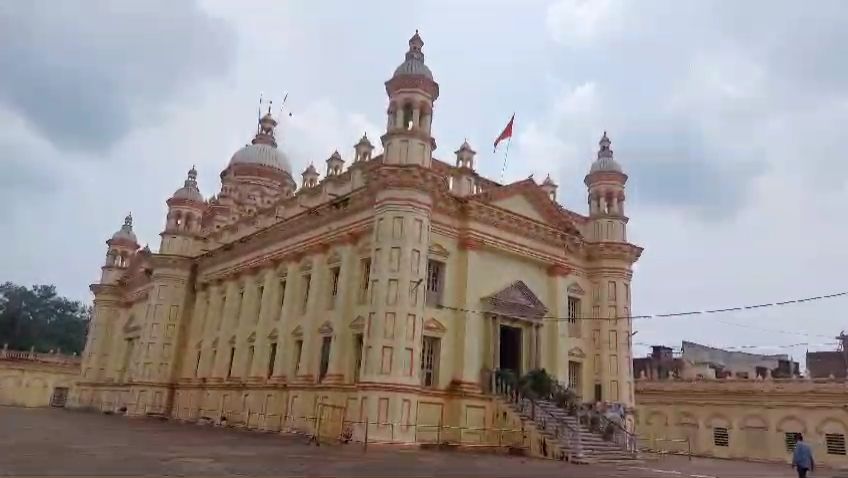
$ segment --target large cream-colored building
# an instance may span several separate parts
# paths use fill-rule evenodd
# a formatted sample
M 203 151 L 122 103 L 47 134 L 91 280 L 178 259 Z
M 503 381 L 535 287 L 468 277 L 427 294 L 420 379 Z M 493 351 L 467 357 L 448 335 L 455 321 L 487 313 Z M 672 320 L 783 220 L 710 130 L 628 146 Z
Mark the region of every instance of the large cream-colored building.
M 416 440 L 422 424 L 452 423 L 481 427 L 492 422 L 486 389 L 491 370 L 543 368 L 580 390 L 583 396 L 633 404 L 630 308 L 631 267 L 643 250 L 626 241 L 625 176 L 604 133 L 595 162 L 587 161 L 588 216 L 566 210 L 557 203 L 557 186 L 549 177 L 540 185 L 531 178 L 504 185 L 477 175 L 473 148 L 463 142 L 449 163 L 435 159 L 436 142 L 431 129 L 440 88 L 424 59 L 422 38 L 415 32 L 404 60 L 385 84 L 388 102 L 381 154 L 364 135 L 354 146 L 348 165 L 337 151 L 328 158 L 323 179 L 311 163 L 297 186 L 287 156 L 275 137 L 276 120 L 269 114 L 260 119 L 255 139 L 235 154 L 222 172 L 220 193 L 206 200 L 200 193 L 194 168 L 171 199 L 158 253 L 139 246 L 130 216 L 110 240 L 100 282 L 92 285 L 95 311 L 84 355 L 80 384 L 71 397 L 73 404 L 127 407 L 128 414 L 151 412 L 176 416 L 289 421 L 314 415 L 320 402 L 343 409 L 348 419 L 392 423 L 393 439 Z

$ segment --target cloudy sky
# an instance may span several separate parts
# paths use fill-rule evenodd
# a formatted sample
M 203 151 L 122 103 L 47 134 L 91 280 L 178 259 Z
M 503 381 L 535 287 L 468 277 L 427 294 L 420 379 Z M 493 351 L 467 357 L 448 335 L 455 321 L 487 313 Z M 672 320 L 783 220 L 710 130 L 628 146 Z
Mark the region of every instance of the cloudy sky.
M 319 166 L 337 147 L 347 158 L 363 130 L 378 138 L 387 105 L 383 83 L 403 58 L 408 37 L 420 28 L 427 60 L 442 88 L 434 122 L 438 158 L 452 160 L 452 152 L 465 138 L 480 151 L 478 169 L 497 179 L 503 159 L 487 147 L 515 111 L 516 132 L 509 158 L 507 179 L 550 174 L 560 183 L 561 202 L 580 213 L 586 212 L 584 178 L 603 130 L 608 130 L 617 158 L 629 175 L 630 239 L 646 248 L 632 283 L 635 315 L 730 307 L 842 292 L 848 255 L 845 251 L 848 165 L 839 139 L 848 119 L 848 76 L 839 55 L 848 41 L 848 9 L 842 0 L 817 0 L 814 5 L 788 0 L 685 2 L 677 0 L 499 0 L 345 1 L 96 1 L 70 3 L 32 0 L 0 3 L 0 195 L 6 206 L 0 212 L 0 280 L 56 284 L 63 294 L 89 301 L 87 285 L 96 279 L 105 253 L 104 242 L 132 210 L 140 239 L 155 248 L 164 222 L 165 199 L 182 184 L 186 171 L 196 163 L 203 193 L 217 192 L 217 175 L 235 151 L 251 139 L 259 94 L 278 99 L 287 93 L 292 116 L 283 127 L 283 145 L 299 173 L 311 160 Z M 740 313 L 638 321 L 636 343 L 677 343 L 685 339 L 718 346 L 756 345 L 761 352 L 802 354 L 805 348 L 826 349 L 843 326 L 848 297 Z

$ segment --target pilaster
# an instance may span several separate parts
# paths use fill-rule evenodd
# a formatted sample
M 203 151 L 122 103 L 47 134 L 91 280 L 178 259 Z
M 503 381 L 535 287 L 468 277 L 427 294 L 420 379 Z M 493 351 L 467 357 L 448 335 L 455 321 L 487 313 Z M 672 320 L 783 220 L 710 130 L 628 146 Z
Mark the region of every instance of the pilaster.
M 260 279 L 263 289 L 263 293 L 260 300 L 258 323 L 256 329 L 258 344 L 249 376 L 254 379 L 258 378 L 265 377 L 266 370 L 270 352 L 270 347 L 271 341 L 267 338 L 273 329 L 274 317 L 279 318 L 278 310 L 275 303 L 279 294 L 278 288 L 277 275 L 275 268 L 268 268 L 263 271 Z M 277 334 L 279 337 L 279 330 Z
M 272 377 L 273 382 L 282 383 L 295 379 L 293 374 L 292 353 L 294 342 L 291 332 L 297 322 L 294 318 L 294 305 L 298 289 L 297 261 L 293 258 L 280 265 L 277 274 L 278 292 L 283 294 L 282 300 L 277 294 L 278 332 L 278 351 L 275 359 L 274 370 Z M 279 289 L 284 281 L 286 285 L 284 290 Z
M 469 282 L 472 274 L 468 271 L 481 270 L 485 265 L 480 253 L 483 245 L 479 241 L 467 238 L 462 238 L 459 243 L 461 257 L 458 261 L 466 272 L 464 302 L 462 306 L 467 312 L 458 312 L 459 318 L 457 322 L 464 329 L 460 343 L 462 356 L 462 369 L 458 370 L 460 377 L 460 386 L 470 392 L 480 392 L 482 374 L 484 367 L 485 341 L 478 339 L 485 335 L 487 317 L 474 311 L 480 307 L 475 303 L 479 300 L 478 294 L 470 293 L 472 288 Z M 494 340 L 493 346 L 498 342 Z M 493 330 L 493 336 L 497 333 Z
M 330 353 L 329 370 L 323 383 L 340 383 L 345 382 L 345 375 L 351 370 L 346 359 L 355 360 L 355 357 L 349 357 L 353 339 L 345 319 L 353 315 L 354 302 L 358 284 L 357 279 L 359 260 L 355 250 L 353 240 L 340 244 L 338 251 L 341 256 L 340 274 L 336 302 L 332 312 L 333 340 Z
M 553 310 L 548 311 L 551 316 L 557 317 L 557 320 L 543 320 L 543 342 L 546 350 L 543 356 L 543 367 L 561 383 L 568 384 L 568 371 L 569 351 L 573 346 L 569 337 L 568 302 L 569 298 L 568 285 L 570 269 L 561 265 L 554 265 L 548 268 L 549 282 L 549 297 L 553 297 Z

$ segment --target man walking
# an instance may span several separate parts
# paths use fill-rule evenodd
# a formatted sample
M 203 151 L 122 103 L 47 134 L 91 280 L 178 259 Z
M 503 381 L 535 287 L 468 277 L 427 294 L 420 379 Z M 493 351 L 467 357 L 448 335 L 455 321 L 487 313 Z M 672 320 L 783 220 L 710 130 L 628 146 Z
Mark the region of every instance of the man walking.
M 797 442 L 793 451 L 792 466 L 796 469 L 799 478 L 806 478 L 808 471 L 814 471 L 814 462 L 812 452 L 810 446 L 803 441 L 803 435 L 799 433 L 797 436 Z

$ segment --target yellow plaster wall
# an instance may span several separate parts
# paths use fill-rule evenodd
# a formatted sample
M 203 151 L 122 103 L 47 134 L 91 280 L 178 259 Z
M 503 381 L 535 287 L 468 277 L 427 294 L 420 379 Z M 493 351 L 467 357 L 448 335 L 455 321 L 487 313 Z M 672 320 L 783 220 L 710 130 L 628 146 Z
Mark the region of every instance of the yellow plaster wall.
M 60 387 L 71 389 L 79 376 L 80 371 L 78 366 L 70 366 L 29 361 L 10 361 L 0 359 L 0 405 L 31 407 L 49 407 L 51 397 L 55 388 Z
M 790 460 L 791 454 L 786 445 L 786 433 L 801 432 L 812 448 L 817 463 L 838 466 L 848 465 L 848 456 L 827 454 L 825 434 L 848 436 L 848 390 L 844 382 L 792 380 L 745 380 L 655 381 L 638 380 L 636 387 L 637 414 L 636 429 L 642 446 L 664 451 L 686 451 L 689 446 L 694 455 L 739 459 L 785 462 Z M 728 446 L 717 446 L 714 441 L 715 428 L 726 428 L 728 433 Z

